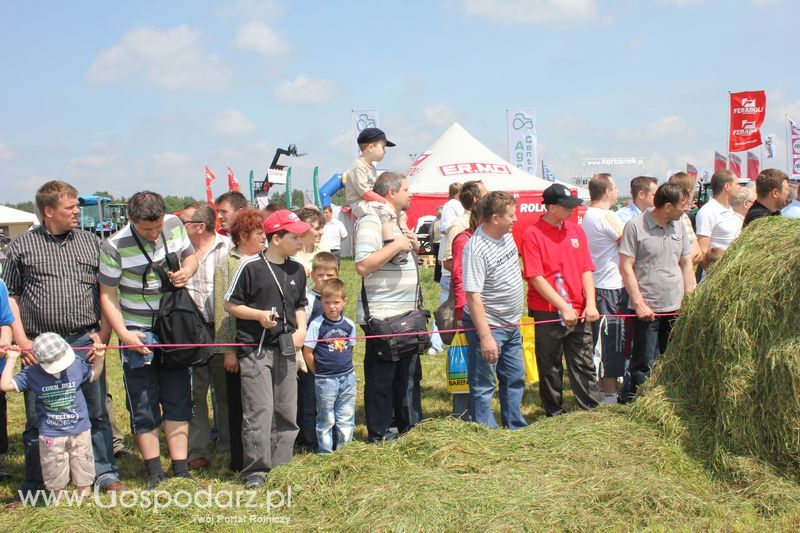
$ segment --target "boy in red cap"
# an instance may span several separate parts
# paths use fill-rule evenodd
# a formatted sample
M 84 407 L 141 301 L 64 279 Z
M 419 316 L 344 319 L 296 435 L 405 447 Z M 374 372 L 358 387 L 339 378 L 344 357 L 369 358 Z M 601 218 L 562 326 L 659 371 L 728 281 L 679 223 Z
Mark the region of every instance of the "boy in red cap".
M 239 348 L 238 353 L 241 382 L 243 418 L 246 422 L 243 426 L 244 461 L 241 476 L 247 489 L 261 487 L 271 468 L 290 462 L 298 429 L 296 421 L 297 389 L 295 355 L 304 344 L 307 322 L 306 310 L 306 276 L 303 264 L 289 259 L 302 248 L 302 234 L 310 229 L 310 225 L 302 221 L 292 211 L 280 210 L 269 216 L 262 225 L 267 238 L 268 248 L 263 252 L 242 261 L 225 297 L 225 311 L 237 318 L 236 342 L 257 345 Z

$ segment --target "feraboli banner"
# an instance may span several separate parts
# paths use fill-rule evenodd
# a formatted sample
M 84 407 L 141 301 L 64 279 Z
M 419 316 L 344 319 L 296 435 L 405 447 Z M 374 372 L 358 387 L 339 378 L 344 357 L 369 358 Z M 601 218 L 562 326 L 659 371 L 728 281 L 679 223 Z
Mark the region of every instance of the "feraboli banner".
M 508 146 L 509 154 L 508 160 L 517 167 L 532 175 L 536 176 L 537 166 L 537 148 L 536 115 L 535 109 L 507 109 Z
M 766 113 L 766 96 L 764 91 L 749 91 L 737 93 L 730 93 L 730 119 L 729 152 L 739 152 L 758 147 L 762 144 L 760 129 L 764 121 Z

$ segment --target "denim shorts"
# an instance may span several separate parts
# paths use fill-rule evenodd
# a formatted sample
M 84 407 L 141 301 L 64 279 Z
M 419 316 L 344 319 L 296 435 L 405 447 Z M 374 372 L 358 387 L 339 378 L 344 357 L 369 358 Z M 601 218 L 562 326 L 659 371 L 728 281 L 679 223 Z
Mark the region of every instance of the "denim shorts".
M 155 357 L 150 365 L 144 365 L 144 357 L 137 352 L 124 349 L 122 354 L 123 364 L 123 376 L 126 392 L 126 405 L 130 414 L 132 434 L 146 433 L 160 427 L 162 420 L 177 421 L 189 421 L 192 416 L 191 372 L 189 368 L 183 369 L 162 369 L 158 357 Z M 142 330 L 147 336 L 141 340 L 144 344 L 158 343 L 156 337 L 146 330 Z

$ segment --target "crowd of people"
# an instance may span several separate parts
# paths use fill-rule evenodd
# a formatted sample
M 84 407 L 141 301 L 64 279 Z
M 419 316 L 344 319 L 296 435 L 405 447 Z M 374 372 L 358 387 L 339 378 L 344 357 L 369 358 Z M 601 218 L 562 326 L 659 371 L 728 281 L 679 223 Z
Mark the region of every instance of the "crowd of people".
M 129 224 L 105 241 L 77 228 L 79 192 L 66 182 L 50 181 L 38 190 L 35 201 L 41 225 L 8 243 L 0 290 L 0 351 L 5 355 L 0 386 L 0 455 L 8 451 L 5 392 L 24 392 L 26 423 L 23 435 L 25 470 L 20 491 L 63 490 L 70 480 L 80 490 L 124 490 L 116 460 L 123 451 L 116 443 L 103 355 L 113 332 L 119 340 L 130 430 L 147 473 L 149 490 L 166 479 L 161 462 L 160 433 L 164 434 L 173 477 L 191 477 L 190 471 L 208 468 L 216 450 L 231 457 L 229 466 L 249 489 L 262 487 L 271 469 L 290 461 L 297 446 L 322 454 L 335 452 L 353 438 L 357 390 L 353 354 L 358 324 L 365 335 L 372 336 L 375 322 L 415 312 L 422 304 L 416 234 L 405 225 L 410 196 L 406 176 L 393 172 L 376 173 L 375 166 L 392 144 L 381 130 L 368 128 L 358 138 L 361 155 L 349 169 L 345 196 L 356 219 L 352 236 L 329 208 L 254 209 L 240 192 L 230 191 L 209 203 L 191 203 L 177 215 L 167 213 L 162 196 L 149 190 L 134 194 L 128 202 Z M 512 232 L 516 222 L 516 200 L 506 191 L 488 191 L 480 180 L 452 184 L 437 225 L 441 305 L 452 306 L 467 339 L 468 394 L 453 396 L 454 415 L 497 428 L 491 402 L 498 390 L 501 426 L 514 429 L 527 426 L 521 407 L 526 383 L 519 325 L 525 312 L 534 319 L 540 402 L 548 417 L 563 413 L 563 360 L 578 408 L 633 400 L 668 341 L 670 329 L 683 301 L 746 224 L 766 215 L 800 215 L 797 199 L 788 205 L 789 184 L 785 173 L 770 168 L 760 173 L 753 188 L 739 186 L 738 177 L 725 170 L 711 176 L 712 198 L 698 210 L 694 221 L 688 216 L 696 184 L 690 175 L 678 172 L 662 184 L 641 175 L 630 182 L 631 203 L 615 212 L 619 192 L 611 174 L 596 174 L 589 182 L 590 203 L 579 225 L 575 211 L 583 202 L 557 183 L 543 191 L 544 215 L 523 231 L 519 250 Z M 385 344 L 371 336 L 364 341 L 363 394 L 368 441 L 394 440 L 422 420 L 422 342 L 415 353 L 386 358 Z M 153 328 L 166 287 L 152 267 L 166 264 L 170 286 L 187 289 L 216 347 L 206 365 L 178 368 L 168 365 Z M 350 237 L 360 285 L 349 288 L 339 277 L 341 242 Z M 355 319 L 343 315 L 349 297 L 358 299 Z M 15 375 L 18 357 L 24 368 Z

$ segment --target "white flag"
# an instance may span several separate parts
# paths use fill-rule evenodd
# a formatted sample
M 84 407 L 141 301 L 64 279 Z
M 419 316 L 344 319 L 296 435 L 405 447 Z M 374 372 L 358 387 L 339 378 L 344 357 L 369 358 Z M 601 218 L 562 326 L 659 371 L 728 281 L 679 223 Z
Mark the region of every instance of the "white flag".
M 538 164 L 537 155 L 536 109 L 507 109 L 507 121 L 509 161 L 519 168 L 535 176 Z
M 355 158 L 359 156 L 360 152 L 356 143 L 357 138 L 360 132 L 367 128 L 379 128 L 378 109 L 354 109 L 352 112 L 352 139 L 354 148 Z

